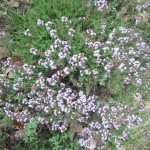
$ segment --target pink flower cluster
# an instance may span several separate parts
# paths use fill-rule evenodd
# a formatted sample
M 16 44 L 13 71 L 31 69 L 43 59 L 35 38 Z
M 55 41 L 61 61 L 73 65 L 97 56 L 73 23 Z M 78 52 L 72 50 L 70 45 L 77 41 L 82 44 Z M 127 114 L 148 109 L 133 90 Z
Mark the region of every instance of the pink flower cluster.
M 105 8 L 107 5 L 107 0 L 96 0 L 95 2 L 95 6 L 98 7 L 98 11 L 102 11 L 104 7 Z
M 140 124 L 142 121 L 142 119 L 137 116 L 132 114 L 133 108 L 122 104 L 120 102 L 117 106 L 113 107 L 115 106 L 110 107 L 109 105 L 103 105 L 102 103 L 98 103 L 96 107 L 97 108 L 96 110 L 98 119 L 96 120 L 101 120 L 101 123 L 97 121 L 94 121 L 90 123 L 89 127 L 83 129 L 81 134 L 81 138 L 79 140 L 79 144 L 82 146 L 87 147 L 87 141 L 89 141 L 92 139 L 94 139 L 100 142 L 97 142 L 98 148 L 96 149 L 101 149 L 105 148 L 107 140 L 111 142 L 113 138 L 114 140 L 115 138 L 116 148 L 119 150 L 121 149 L 121 143 L 128 138 L 129 131 L 127 130 L 134 127 L 136 124 Z M 123 123 L 127 124 L 127 128 L 120 132 L 121 125 Z M 114 132 L 112 133 L 111 134 L 111 129 L 117 130 L 115 131 L 121 134 L 120 135 L 120 136 L 114 134 Z

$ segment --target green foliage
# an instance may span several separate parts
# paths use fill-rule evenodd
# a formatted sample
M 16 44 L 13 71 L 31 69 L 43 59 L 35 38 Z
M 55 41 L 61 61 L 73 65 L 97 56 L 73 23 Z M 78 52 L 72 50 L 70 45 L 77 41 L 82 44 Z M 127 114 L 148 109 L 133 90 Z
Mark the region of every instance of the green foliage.
M 64 133 L 60 135 L 59 134 L 51 136 L 53 137 L 49 139 L 49 140 L 52 150 L 58 150 L 56 149 L 65 150 L 74 150 L 72 149 L 78 150 L 79 148 L 78 141 L 76 140 L 70 141 L 70 139 L 72 136 L 72 134 L 68 133 Z
M 35 142 L 37 139 L 37 131 L 36 133 L 37 126 L 39 122 L 37 119 L 33 119 L 31 123 L 28 123 L 25 129 L 26 137 L 24 139 L 25 143 L 29 142 L 34 143 L 35 143 Z
M 73 133 L 67 132 L 61 134 L 54 132 L 56 131 L 47 132 L 43 133 L 43 136 L 39 134 L 41 134 L 42 133 L 38 133 L 38 125 L 39 121 L 37 119 L 33 119 L 30 123 L 28 123 L 25 129 L 25 131 L 26 137 L 24 138 L 23 139 L 25 147 L 28 147 L 29 149 L 40 150 L 38 149 L 49 150 L 78 150 L 79 148 L 78 142 L 77 139 L 74 139 L 73 141 L 69 140 L 72 138 L 73 135 L 71 134 Z

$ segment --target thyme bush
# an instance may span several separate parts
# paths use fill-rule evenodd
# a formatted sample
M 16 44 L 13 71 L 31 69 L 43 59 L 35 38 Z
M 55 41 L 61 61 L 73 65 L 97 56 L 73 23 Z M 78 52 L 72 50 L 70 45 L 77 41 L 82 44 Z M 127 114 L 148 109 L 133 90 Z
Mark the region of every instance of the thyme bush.
M 0 100 L 6 104 L 1 110 L 11 119 L 23 124 L 24 129 L 31 124 L 36 117 L 40 124 L 48 124 L 50 129 L 61 134 L 68 131 L 72 122 L 78 125 L 82 125 L 83 129 L 80 134 L 76 137 L 80 146 L 89 149 L 93 148 L 102 149 L 110 145 L 114 145 L 117 149 L 121 149 L 121 143 L 128 138 L 129 130 L 136 125 L 141 123 L 142 119 L 138 116 L 137 109 L 143 111 L 143 103 L 136 108 L 127 104 L 126 100 L 120 97 L 119 104 L 114 99 L 112 103 L 103 100 L 101 89 L 108 90 L 113 98 L 119 94 L 114 89 L 112 80 L 119 80 L 118 88 L 130 93 L 130 88 L 134 88 L 135 92 L 143 90 L 145 95 L 147 96 L 149 88 L 148 86 L 149 82 L 147 71 L 149 66 L 149 46 L 133 28 L 125 27 L 121 25 L 116 26 L 117 22 L 106 15 L 111 12 L 106 0 L 101 0 L 90 3 L 91 2 L 74 1 L 71 3 L 68 1 L 53 2 L 53 4 L 44 0 L 44 3 L 39 2 L 38 7 L 35 6 L 34 11 L 28 9 L 26 19 L 22 26 L 19 25 L 20 23 L 18 15 L 15 17 L 20 28 L 13 27 L 19 32 L 14 33 L 14 42 L 10 43 L 9 47 L 14 48 L 13 53 L 21 56 L 23 61 L 17 60 L 14 61 L 11 57 L 6 60 L 2 61 L 2 73 L 0 77 L 1 88 L 0 92 L 1 96 L 7 93 L 5 100 Z M 146 2 L 146 6 L 137 6 L 137 11 L 141 9 L 145 9 L 150 5 Z M 32 17 L 28 17 L 29 11 L 33 12 Z M 12 77 L 7 78 L 8 75 L 7 70 Z M 116 75 L 121 75 L 120 80 Z M 37 14 L 37 10 L 42 10 Z M 50 142 L 54 141 L 51 138 Z

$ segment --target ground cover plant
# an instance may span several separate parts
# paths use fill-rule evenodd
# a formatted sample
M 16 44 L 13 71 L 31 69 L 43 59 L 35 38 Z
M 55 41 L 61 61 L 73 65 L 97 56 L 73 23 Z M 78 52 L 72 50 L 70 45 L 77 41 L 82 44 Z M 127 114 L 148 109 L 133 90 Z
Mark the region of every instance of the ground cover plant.
M 6 12 L 2 16 L 6 23 L 5 32 L 1 32 L 2 38 L 1 47 L 7 46 L 12 56 L 3 57 L 0 63 L 1 67 L 0 71 L 0 102 L 1 106 L 0 111 L 2 122 L 9 125 L 1 128 L 1 148 L 18 149 L 46 149 L 50 150 L 67 149 L 88 149 L 92 150 L 97 149 L 122 149 L 123 145 L 129 145 L 133 128 L 147 121 L 147 115 L 144 108 L 145 102 L 149 100 L 149 86 L 150 82 L 149 77 L 149 54 L 150 50 L 149 43 L 149 36 L 146 32 L 150 30 L 149 19 L 149 13 L 150 11 L 148 2 L 124 1 L 117 1 L 97 0 L 93 1 L 69 0 L 44 0 L 40 1 L 34 0 L 28 1 L 3 1 L 2 12 Z

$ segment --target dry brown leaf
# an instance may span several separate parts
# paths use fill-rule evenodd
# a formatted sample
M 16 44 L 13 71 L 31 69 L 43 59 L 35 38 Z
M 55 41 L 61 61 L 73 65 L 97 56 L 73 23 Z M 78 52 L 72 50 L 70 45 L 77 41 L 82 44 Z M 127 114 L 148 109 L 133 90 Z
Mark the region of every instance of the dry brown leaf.
M 13 79 L 14 77 L 13 78 L 13 73 L 11 72 L 9 72 L 8 77 L 9 79 Z
M 11 79 L 13 79 L 13 75 L 12 71 L 11 71 L 8 69 L 7 68 L 4 72 L 5 76 Z
M 124 16 L 122 20 L 124 22 L 126 22 L 130 20 L 130 16 L 128 15 L 126 16 Z
M 149 18 L 150 20 L 150 18 L 149 14 L 145 11 L 142 11 L 144 12 L 139 15 L 143 17 L 143 21 L 148 21 Z
M 126 7 L 124 6 L 122 6 L 121 9 L 121 11 L 126 11 Z
M 148 110 L 150 109 L 150 101 L 147 101 L 145 104 L 145 109 Z
M 13 63 L 17 63 L 16 62 L 20 64 L 22 61 L 21 57 L 16 55 L 13 55 L 12 58 Z
M 23 130 L 24 126 L 24 123 L 23 122 L 19 122 L 15 119 L 14 121 L 13 119 L 12 126 L 20 130 Z
M 94 139 L 90 139 L 86 141 L 85 140 L 85 144 L 84 142 L 86 148 L 88 148 L 90 150 L 94 150 L 96 148 L 96 144 L 97 144 L 95 140 Z
M 70 132 L 73 133 L 73 136 L 71 138 L 70 136 L 70 141 L 73 141 L 74 136 L 74 133 L 77 133 L 79 136 L 81 134 L 83 127 L 82 129 L 82 125 L 78 124 L 77 125 L 72 122 L 71 121 L 70 128 Z
M 14 7 L 18 7 L 19 5 L 19 4 L 18 0 L 9 0 L 11 1 L 7 2 L 7 6 L 8 5 L 12 4 Z
M 78 124 L 77 125 L 72 122 L 70 125 L 70 131 L 76 133 L 81 133 L 83 128 L 82 129 L 82 125 Z
M 16 0 L 11 0 L 12 4 L 13 2 L 14 7 L 18 7 L 19 6 L 19 2 Z
M 26 135 L 25 130 L 19 130 L 15 132 L 15 137 L 19 139 L 24 138 Z
M 0 60 L 4 58 L 9 57 L 11 54 L 8 50 L 6 46 L 2 47 L 0 47 Z
M 26 0 L 26 4 L 27 2 L 29 5 L 30 1 L 31 0 Z
M 142 16 L 138 15 L 140 16 L 135 16 L 134 14 L 133 18 L 136 20 L 140 21 L 141 23 L 142 19 Z

